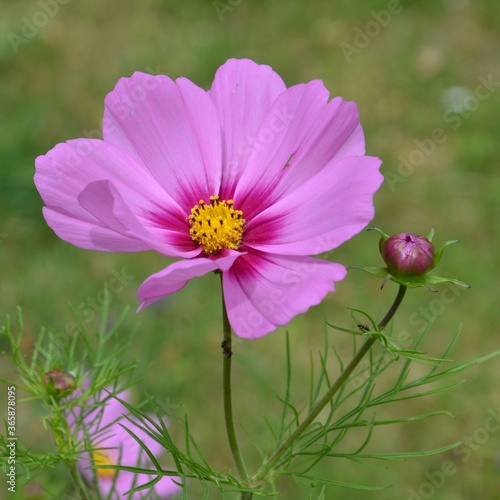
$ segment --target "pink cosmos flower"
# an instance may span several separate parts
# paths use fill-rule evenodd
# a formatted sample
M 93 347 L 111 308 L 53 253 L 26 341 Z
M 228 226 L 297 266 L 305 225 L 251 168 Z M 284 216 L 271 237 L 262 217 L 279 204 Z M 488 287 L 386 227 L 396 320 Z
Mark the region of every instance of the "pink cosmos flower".
M 83 453 L 78 464 L 78 469 L 88 484 L 93 485 L 95 473 L 99 490 L 102 497 L 112 500 L 123 499 L 126 492 L 135 487 L 153 480 L 155 476 L 103 468 L 91 469 L 92 466 L 97 467 L 101 465 L 118 465 L 149 468 L 154 470 L 154 465 L 138 443 L 120 424 L 130 429 L 147 447 L 155 456 L 159 456 L 164 450 L 156 441 L 123 416 L 128 411 L 122 404 L 107 393 L 102 393 L 94 397 L 93 401 L 88 402 L 89 406 L 78 408 L 68 416 L 68 423 L 73 430 L 77 429 L 77 439 L 88 444 L 91 451 Z M 168 498 L 182 489 L 173 480 L 181 483 L 180 478 L 164 476 L 150 489 L 139 490 L 128 497 L 135 499 L 149 497 L 154 490 L 155 498 Z M 116 396 L 120 399 L 129 402 L 129 391 L 123 391 Z M 105 402 L 103 406 L 93 406 L 100 402 Z
M 105 100 L 103 139 L 76 139 L 59 145 L 36 160 L 35 183 L 45 203 L 44 218 L 60 238 L 85 249 L 119 252 L 152 250 L 179 260 L 146 279 L 137 292 L 143 307 L 181 289 L 192 278 L 214 271 L 222 272 L 225 303 L 233 330 L 241 337 L 256 338 L 288 323 L 294 316 L 321 302 L 347 272 L 340 264 L 308 256 L 332 250 L 359 232 L 374 217 L 373 196 L 382 181 L 379 158 L 365 156 L 364 139 L 355 104 L 336 97 L 329 101 L 329 93 L 320 80 L 288 87 L 270 67 L 247 60 L 229 60 L 217 72 L 210 91 L 205 91 L 186 79 L 135 73 L 129 78 L 122 78 Z

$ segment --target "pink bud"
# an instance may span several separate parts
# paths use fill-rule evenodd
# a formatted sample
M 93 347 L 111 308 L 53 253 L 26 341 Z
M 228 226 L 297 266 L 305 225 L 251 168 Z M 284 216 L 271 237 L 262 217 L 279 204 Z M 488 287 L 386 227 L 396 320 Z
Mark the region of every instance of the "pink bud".
M 390 273 L 397 278 L 403 279 L 414 278 L 425 275 L 428 271 L 434 267 L 434 245 L 425 237 L 410 233 L 399 233 L 388 238 L 380 240 L 380 251 Z
M 54 369 L 46 373 L 43 377 L 43 382 L 50 390 L 52 385 L 55 395 L 59 395 L 63 393 L 69 393 L 73 391 L 76 387 L 76 378 L 67 371 Z

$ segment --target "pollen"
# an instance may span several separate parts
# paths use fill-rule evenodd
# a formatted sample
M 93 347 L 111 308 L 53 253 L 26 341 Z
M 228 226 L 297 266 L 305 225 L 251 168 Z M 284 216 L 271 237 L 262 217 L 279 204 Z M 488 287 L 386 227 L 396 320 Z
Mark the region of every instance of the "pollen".
M 111 479 L 115 476 L 117 471 L 113 469 L 101 468 L 98 466 L 107 465 L 116 465 L 115 463 L 109 455 L 105 450 L 92 450 L 92 456 L 93 464 L 96 468 L 96 472 L 99 478 L 104 479 Z
M 241 245 L 243 230 L 246 221 L 243 218 L 243 211 L 233 209 L 234 201 L 232 200 L 221 201 L 218 196 L 210 196 L 210 203 L 206 204 L 204 200 L 200 200 L 199 203 L 192 208 L 189 220 L 191 226 L 190 230 L 190 234 L 193 241 L 203 246 L 205 252 L 210 253 L 215 253 L 225 248 L 235 250 Z

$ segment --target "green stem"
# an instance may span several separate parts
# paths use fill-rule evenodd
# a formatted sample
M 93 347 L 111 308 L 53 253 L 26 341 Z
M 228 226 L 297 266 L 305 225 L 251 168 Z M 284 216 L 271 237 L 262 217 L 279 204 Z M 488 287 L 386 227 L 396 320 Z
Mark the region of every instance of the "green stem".
M 407 287 L 403 285 L 399 285 L 398 293 L 392 305 L 389 310 L 384 317 L 380 322 L 377 327 L 378 331 L 383 331 L 395 314 L 401 303 L 407 291 Z
M 223 352 L 223 388 L 224 410 L 225 422 L 228 440 L 232 455 L 239 475 L 241 479 L 247 478 L 248 474 L 238 444 L 235 431 L 232 407 L 231 382 L 231 373 L 232 347 L 231 328 L 228 317 L 224 299 L 224 295 L 222 292 L 223 335 L 223 340 L 221 344 Z M 223 293 L 222 280 L 222 273 L 221 276 L 221 288 Z
M 71 430 L 66 419 L 58 406 L 51 408 L 55 415 L 48 421 L 52 432 L 57 449 L 63 456 L 69 452 L 74 452 L 74 444 Z M 95 498 L 79 472 L 75 461 L 69 460 L 63 460 L 69 470 L 72 481 L 78 495 L 83 500 L 91 500 Z M 53 403 L 57 405 L 59 403 L 55 402 Z
M 88 487 L 82 478 L 79 472 L 75 463 L 67 463 L 68 469 L 69 467 L 71 477 L 77 493 L 78 497 L 84 500 L 93 500 L 96 498 L 94 494 L 89 491 Z
M 291 449 L 294 443 L 313 422 L 338 391 L 347 381 L 357 366 L 376 341 L 376 337 L 373 335 L 368 338 L 354 357 L 320 401 L 313 407 L 309 413 L 292 434 L 280 446 L 273 454 L 248 480 L 245 484 L 252 485 L 258 485 L 264 481 L 274 466 L 280 459 L 283 455 Z M 407 288 L 401 284 L 397 295 L 392 305 L 385 316 L 378 325 L 377 329 L 380 331 L 384 329 L 392 318 L 399 307 L 405 295 Z

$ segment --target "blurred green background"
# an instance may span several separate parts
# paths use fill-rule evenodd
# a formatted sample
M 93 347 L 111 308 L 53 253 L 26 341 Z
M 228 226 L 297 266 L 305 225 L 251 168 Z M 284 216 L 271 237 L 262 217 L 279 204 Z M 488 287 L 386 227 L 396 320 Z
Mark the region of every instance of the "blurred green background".
M 396 319 L 395 328 L 416 338 L 427 309 L 435 320 L 430 342 L 424 346 L 430 355 L 438 355 L 460 321 L 465 328 L 453 356 L 457 360 L 488 353 L 498 347 L 498 305 L 500 161 L 500 88 L 500 5 L 496 0 L 376 1 L 357 2 L 236 0 L 204 1 L 65 0 L 1 1 L 0 72 L 1 119 L 0 154 L 0 319 L 22 307 L 25 316 L 25 354 L 42 325 L 61 332 L 73 317 L 68 304 L 94 310 L 92 302 L 117 270 L 133 276 L 122 292 L 112 295 L 111 312 L 116 315 L 126 306 L 137 307 L 136 290 L 144 278 L 166 266 L 166 259 L 153 253 L 113 254 L 84 251 L 59 240 L 43 221 L 40 199 L 33 185 L 34 159 L 57 143 L 82 136 L 97 136 L 103 111 L 103 99 L 119 78 L 136 70 L 185 77 L 209 89 L 216 68 L 229 58 L 247 57 L 272 66 L 289 85 L 321 78 L 333 94 L 358 102 L 369 154 L 382 158 L 386 182 L 374 199 L 377 213 L 374 223 L 389 233 L 409 231 L 425 234 L 434 226 L 437 244 L 456 238 L 462 243 L 447 249 L 437 273 L 473 284 L 452 297 L 420 290 L 410 293 Z M 457 415 L 378 429 L 370 450 L 394 452 L 435 448 L 473 436 L 469 459 L 454 453 L 385 465 L 385 470 L 371 470 L 339 460 L 325 461 L 320 472 L 335 479 L 392 487 L 381 493 L 352 492 L 330 486 L 325 498 L 410 499 L 411 489 L 436 499 L 500 499 L 500 432 L 492 432 L 478 444 L 474 434 L 488 418 L 488 409 L 500 409 L 498 360 L 467 371 L 465 386 L 413 405 L 388 408 L 385 416 L 399 417 L 445 408 Z M 167 405 L 172 433 L 181 440 L 184 411 L 190 416 L 192 432 L 211 464 L 223 470 L 231 464 L 222 421 L 220 344 L 221 329 L 218 279 L 207 275 L 158 305 L 127 317 L 127 326 L 140 325 L 132 358 L 138 359 L 144 374 L 136 399 L 146 390 Z M 255 457 L 252 446 L 243 435 L 245 430 L 264 446 L 270 439 L 262 416 L 277 420 L 281 409 L 274 393 L 284 393 L 284 328 L 257 341 L 236 341 L 234 363 L 235 408 L 243 448 Z M 353 271 L 322 304 L 289 324 L 294 370 L 294 403 L 307 396 L 310 352 L 316 353 L 323 343 L 324 320 L 352 327 L 347 307 L 364 308 L 380 318 L 397 290 L 391 283 L 381 292 L 378 280 Z M 344 264 L 380 265 L 376 234 L 363 232 L 334 252 L 331 259 Z M 34 405 L 18 406 L 19 437 L 34 450 L 52 446 Z M 35 482 L 47 489 L 41 498 L 58 498 L 66 481 L 63 469 L 39 475 L 18 498 L 36 498 Z M 457 471 L 441 485 L 421 488 L 447 459 L 455 463 Z M 284 498 L 307 499 L 310 492 L 285 479 L 280 485 Z M 330 331 L 329 335 L 348 360 L 351 341 L 346 335 Z M 0 376 L 13 377 L 12 367 L 1 359 Z

